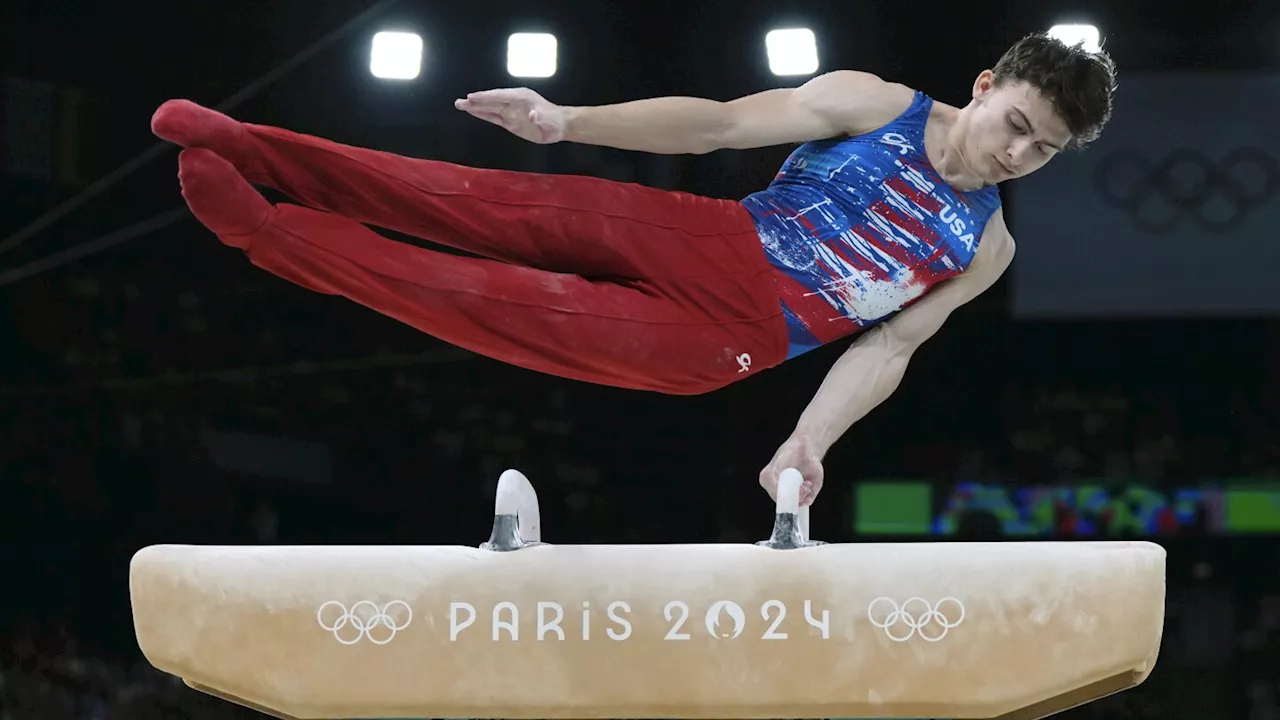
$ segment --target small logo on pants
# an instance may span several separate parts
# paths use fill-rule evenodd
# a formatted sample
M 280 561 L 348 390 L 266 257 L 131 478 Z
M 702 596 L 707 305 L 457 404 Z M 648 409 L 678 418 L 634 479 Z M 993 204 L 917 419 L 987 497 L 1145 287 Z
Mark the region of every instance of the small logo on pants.
M 739 374 L 749 372 L 752 361 L 750 354 L 744 353 L 736 357 L 736 360 L 740 367 Z

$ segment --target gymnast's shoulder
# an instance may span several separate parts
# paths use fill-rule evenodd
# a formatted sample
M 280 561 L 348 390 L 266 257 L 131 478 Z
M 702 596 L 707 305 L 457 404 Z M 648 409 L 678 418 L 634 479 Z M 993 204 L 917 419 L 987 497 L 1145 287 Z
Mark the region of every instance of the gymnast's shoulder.
M 984 228 L 972 261 L 967 270 L 959 276 L 964 280 L 960 284 L 973 285 L 973 296 L 986 290 L 1000 278 L 1012 263 L 1016 250 L 1016 243 L 1006 224 L 1002 208 L 997 208 L 987 222 Z
M 832 120 L 843 134 L 858 135 L 887 125 L 903 114 L 911 105 L 915 98 L 916 90 L 904 84 L 887 80 L 873 73 L 855 70 L 834 70 L 815 77 L 796 89 L 797 99 Z
M 716 105 L 718 119 L 709 148 L 745 149 L 863 134 L 891 122 L 909 108 L 916 92 L 905 85 L 885 81 L 871 73 L 849 70 L 836 70 L 819 75 L 794 88 L 774 88 Z

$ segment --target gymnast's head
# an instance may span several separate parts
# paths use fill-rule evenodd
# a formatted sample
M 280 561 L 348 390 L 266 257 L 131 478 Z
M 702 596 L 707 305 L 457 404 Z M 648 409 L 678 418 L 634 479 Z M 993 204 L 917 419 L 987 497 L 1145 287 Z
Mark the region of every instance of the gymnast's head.
M 960 147 L 968 165 L 992 184 L 1030 174 L 1064 151 L 1082 149 L 1097 138 L 1111 117 L 1116 80 L 1115 64 L 1104 51 L 1090 52 L 1078 45 L 1068 45 L 1044 33 L 1035 33 L 1018 41 L 1004 53 L 993 69 L 984 70 L 975 80 L 970 104 L 962 110 Z

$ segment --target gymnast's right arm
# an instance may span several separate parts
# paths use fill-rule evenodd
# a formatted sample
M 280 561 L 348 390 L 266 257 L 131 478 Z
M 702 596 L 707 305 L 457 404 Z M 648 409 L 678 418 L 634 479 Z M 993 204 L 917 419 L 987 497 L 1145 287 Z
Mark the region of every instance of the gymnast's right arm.
M 778 475 L 789 466 L 798 469 L 806 480 L 801 499 L 807 506 L 822 486 L 822 459 L 835 442 L 855 423 L 884 401 L 897 389 L 916 350 L 939 330 L 951 313 L 989 288 L 1006 270 L 1013 258 L 1014 244 L 1003 221 L 1002 213 L 998 212 L 989 222 L 974 260 L 967 272 L 947 281 L 889 320 L 863 333 L 836 362 L 801 415 L 792 434 L 781 446 L 760 475 L 760 483 L 775 499 Z
M 473 93 L 456 102 L 457 107 L 530 141 L 544 143 L 564 141 L 658 154 L 703 154 L 722 149 L 745 149 L 811 141 L 864 132 L 891 120 L 909 104 L 912 91 L 899 84 L 889 83 L 872 74 L 848 70 L 831 72 L 812 78 L 800 87 L 772 89 L 725 102 L 693 97 L 667 96 L 599 106 L 570 107 L 554 105 L 530 89 L 501 89 Z

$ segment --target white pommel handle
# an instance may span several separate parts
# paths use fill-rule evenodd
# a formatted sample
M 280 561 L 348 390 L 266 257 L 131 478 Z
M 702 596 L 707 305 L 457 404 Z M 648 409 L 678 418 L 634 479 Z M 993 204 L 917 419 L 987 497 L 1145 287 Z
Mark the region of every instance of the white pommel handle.
M 541 542 L 540 514 L 537 494 L 527 477 L 517 470 L 509 469 L 501 474 L 497 486 L 495 502 L 495 515 L 516 515 L 520 537 L 526 542 Z
M 797 470 L 793 468 L 786 468 L 780 475 L 776 492 L 776 514 L 793 514 L 797 516 L 798 527 L 804 540 L 809 540 L 809 507 L 799 507 L 800 492 L 803 482 L 803 475 Z

